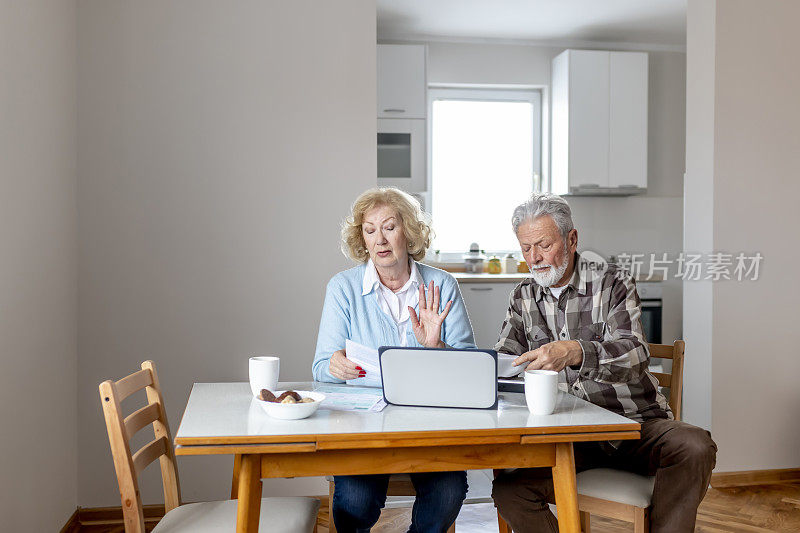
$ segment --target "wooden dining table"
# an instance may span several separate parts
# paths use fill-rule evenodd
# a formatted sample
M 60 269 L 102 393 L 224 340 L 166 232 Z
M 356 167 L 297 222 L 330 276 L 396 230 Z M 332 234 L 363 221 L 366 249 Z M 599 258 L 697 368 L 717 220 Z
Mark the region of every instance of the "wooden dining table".
M 234 454 L 240 462 L 234 492 L 238 496 L 237 533 L 255 533 L 258 529 L 262 478 L 421 472 L 543 467 L 552 467 L 559 528 L 562 532 L 580 532 L 573 447 L 575 442 L 635 439 L 640 437 L 640 424 L 560 390 L 554 414 L 538 416 L 529 414 L 523 393 L 500 392 L 497 408 L 492 410 L 388 406 L 379 412 L 328 409 L 325 403 L 310 417 L 300 420 L 280 420 L 269 417 L 252 394 L 248 383 L 195 383 L 175 438 L 176 456 Z M 279 383 L 279 389 L 332 391 L 331 384 L 312 382 Z

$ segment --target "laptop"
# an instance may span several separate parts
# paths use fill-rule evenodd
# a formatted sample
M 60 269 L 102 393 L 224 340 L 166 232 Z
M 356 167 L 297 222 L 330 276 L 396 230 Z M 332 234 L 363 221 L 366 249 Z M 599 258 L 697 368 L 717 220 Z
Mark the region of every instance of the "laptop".
M 493 409 L 497 409 L 497 354 L 494 350 L 408 347 L 381 347 L 378 352 L 383 395 L 387 404 L 406 406 Z

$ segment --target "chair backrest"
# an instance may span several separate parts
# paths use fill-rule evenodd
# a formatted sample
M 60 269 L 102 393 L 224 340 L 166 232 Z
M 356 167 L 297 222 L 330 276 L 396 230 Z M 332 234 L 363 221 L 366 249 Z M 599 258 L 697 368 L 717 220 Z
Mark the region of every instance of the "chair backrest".
M 181 499 L 176 461 L 160 387 L 154 363 L 150 361 L 144 361 L 140 370 L 117 381 L 107 380 L 100 384 L 99 389 L 121 497 L 125 529 L 126 533 L 145 533 L 143 509 L 138 484 L 138 475 L 157 458 L 160 463 L 165 501 L 165 513 L 180 505 Z M 124 418 L 120 406 L 122 401 L 142 389 L 146 390 L 147 404 Z M 131 452 L 130 441 L 134 434 L 151 424 L 154 432 L 154 439 L 135 452 Z
M 683 363 L 685 344 L 684 340 L 677 340 L 671 345 L 653 344 L 649 344 L 650 357 L 664 358 L 672 360 L 672 369 L 671 374 L 653 372 L 653 374 L 658 380 L 660 386 L 670 388 L 669 404 L 676 420 L 681 420 L 681 403 L 682 391 Z

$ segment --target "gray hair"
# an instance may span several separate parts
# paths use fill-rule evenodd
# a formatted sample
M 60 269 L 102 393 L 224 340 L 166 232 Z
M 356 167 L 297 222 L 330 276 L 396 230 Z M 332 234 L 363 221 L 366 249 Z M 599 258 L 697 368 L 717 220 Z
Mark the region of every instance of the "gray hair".
M 542 216 L 549 215 L 553 220 L 557 226 L 563 238 L 566 239 L 568 234 L 574 227 L 570 208 L 566 200 L 557 195 L 546 193 L 534 193 L 530 199 L 516 207 L 512 216 L 512 227 L 515 234 L 517 234 L 519 227 L 523 222 L 532 221 Z

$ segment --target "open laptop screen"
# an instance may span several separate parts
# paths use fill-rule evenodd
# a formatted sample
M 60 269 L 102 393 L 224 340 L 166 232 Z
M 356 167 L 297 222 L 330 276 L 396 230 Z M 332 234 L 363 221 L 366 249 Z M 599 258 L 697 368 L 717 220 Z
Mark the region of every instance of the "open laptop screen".
M 434 349 L 414 347 L 382 347 L 378 350 L 384 399 L 388 404 L 412 406 L 494 409 L 497 405 L 497 353 L 493 350 L 463 349 Z

